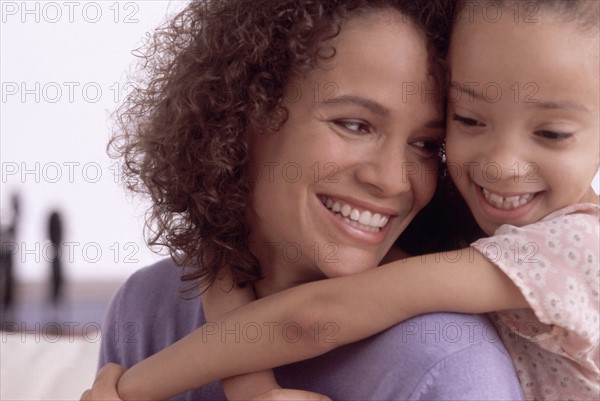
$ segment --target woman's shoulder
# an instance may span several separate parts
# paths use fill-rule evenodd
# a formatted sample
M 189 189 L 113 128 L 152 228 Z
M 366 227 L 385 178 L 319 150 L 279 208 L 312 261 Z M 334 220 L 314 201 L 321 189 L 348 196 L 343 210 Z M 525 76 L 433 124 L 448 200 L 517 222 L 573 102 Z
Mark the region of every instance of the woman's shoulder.
M 326 394 L 335 399 L 356 400 L 363 399 L 412 399 L 416 400 L 447 399 L 473 400 L 522 399 L 521 389 L 512 362 L 487 316 L 447 313 L 434 313 L 417 317 L 399 324 L 379 334 L 358 342 L 346 345 L 319 357 L 276 369 L 277 379 L 286 387 L 305 388 Z M 321 341 L 336 337 L 331 326 L 328 332 L 318 333 Z
M 147 307 L 158 303 L 165 304 L 179 304 L 182 300 L 193 299 L 198 300 L 200 294 L 199 289 L 181 281 L 181 278 L 184 273 L 184 268 L 178 265 L 170 258 L 165 258 L 154 263 L 154 264 L 141 268 L 128 277 L 118 292 L 116 298 L 125 298 L 135 305 Z M 188 287 L 191 291 L 183 291 Z
M 510 357 L 490 320 L 485 315 L 449 313 L 433 313 L 419 316 L 401 323 L 367 341 L 371 356 L 384 361 L 382 365 L 394 370 L 394 377 L 410 385 L 410 399 L 522 399 L 521 388 Z
M 185 299 L 180 291 L 181 287 L 181 269 L 170 259 L 165 259 L 137 271 L 130 276 L 115 294 L 107 311 L 103 326 L 100 366 L 108 362 L 114 362 L 126 366 L 130 366 L 151 355 L 174 342 L 204 323 L 203 312 L 199 297 Z
M 422 365 L 425 369 L 459 354 L 468 356 L 471 352 L 479 358 L 482 352 L 496 355 L 497 359 L 510 359 L 499 337 L 495 328 L 486 315 L 472 314 L 446 313 L 432 313 L 415 317 L 393 327 L 379 336 L 372 339 L 376 346 L 379 341 L 389 352 L 400 347 L 403 355 L 411 355 L 416 363 Z
M 179 284 L 179 278 L 182 272 L 182 268 L 176 265 L 176 263 L 170 258 L 164 258 L 148 266 L 143 267 L 136 271 L 129 277 L 128 277 L 123 286 L 123 290 L 139 291 L 145 288 L 156 288 L 171 289 L 177 287 Z
M 114 297 L 108 311 L 105 324 L 110 322 L 121 326 L 128 325 L 135 328 L 141 334 L 148 335 L 151 330 L 159 330 L 164 333 L 169 333 L 173 336 L 182 336 L 192 331 L 204 322 L 203 312 L 199 296 L 182 292 L 182 284 L 180 279 L 182 272 L 182 268 L 178 266 L 170 258 L 161 260 L 149 266 L 140 269 L 131 275 L 120 288 Z M 172 337 L 164 340 L 171 341 Z

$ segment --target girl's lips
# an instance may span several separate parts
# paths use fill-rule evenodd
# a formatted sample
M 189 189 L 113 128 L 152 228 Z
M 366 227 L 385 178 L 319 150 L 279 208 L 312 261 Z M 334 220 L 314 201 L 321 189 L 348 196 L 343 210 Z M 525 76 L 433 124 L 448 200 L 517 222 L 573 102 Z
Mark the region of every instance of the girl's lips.
M 498 193 L 492 192 L 482 187 L 482 191 L 483 195 L 488 202 L 496 207 L 500 209 L 509 210 L 517 208 L 524 205 L 533 199 L 536 193 L 531 193 L 508 195 L 504 196 L 504 195 Z
M 529 193 L 505 195 L 493 192 L 474 183 L 476 189 L 477 197 L 481 210 L 494 220 L 497 220 L 504 223 L 514 224 L 518 224 L 519 220 L 523 220 L 528 214 L 537 204 L 541 198 L 543 191 Z

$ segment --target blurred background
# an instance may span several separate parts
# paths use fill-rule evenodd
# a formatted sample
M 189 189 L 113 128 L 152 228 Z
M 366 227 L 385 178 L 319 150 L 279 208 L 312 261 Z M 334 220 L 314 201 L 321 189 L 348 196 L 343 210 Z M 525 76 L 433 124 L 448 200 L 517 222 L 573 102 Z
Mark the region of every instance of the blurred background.
M 106 306 L 119 285 L 135 270 L 161 258 L 146 247 L 142 234 L 145 206 L 140 199 L 127 194 L 120 182 L 120 164 L 106 155 L 106 146 L 112 127 L 110 115 L 131 89 L 127 74 L 135 60 L 132 51 L 142 45 L 145 35 L 186 4 L 181 1 L 8 1 L 1 1 L 0 50 L 1 101 L 0 106 L 0 229 L 1 238 L 0 285 L 2 337 L 1 342 L 0 399 L 74 399 L 91 383 L 102 321 Z M 70 361 L 73 368 L 68 374 L 60 374 Z M 44 372 L 38 375 L 33 366 L 41 366 Z
M 138 267 L 149 263 L 157 258 L 146 246 L 142 238 L 143 216 L 146 208 L 139 199 L 127 194 L 120 182 L 120 164 L 106 155 L 106 145 L 113 125 L 109 115 L 121 102 L 130 89 L 127 73 L 134 59 L 131 51 L 140 46 L 146 34 L 183 6 L 181 1 L 21 2 L 2 1 L 1 62 L 1 191 L 0 198 L 2 227 L 13 231 L 12 245 L 3 244 L 4 250 L 14 254 L 13 263 L 14 277 L 21 282 L 46 282 L 52 274 L 53 255 L 58 250 L 61 256 L 63 278 L 65 282 L 94 282 L 122 280 Z M 55 246 L 52 241 L 52 228 L 55 238 Z

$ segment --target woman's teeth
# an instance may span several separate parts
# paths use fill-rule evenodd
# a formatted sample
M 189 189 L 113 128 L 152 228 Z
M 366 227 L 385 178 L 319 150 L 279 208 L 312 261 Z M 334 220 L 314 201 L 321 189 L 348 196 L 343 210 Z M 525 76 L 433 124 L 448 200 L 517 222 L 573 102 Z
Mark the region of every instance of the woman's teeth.
M 381 230 L 389 220 L 389 216 L 383 215 L 366 210 L 362 211 L 362 212 L 356 208 L 354 208 L 348 204 L 325 197 L 321 197 L 321 201 L 337 218 L 354 227 L 366 231 L 373 232 L 377 232 Z
M 486 200 L 491 204 L 496 207 L 500 209 L 504 209 L 508 210 L 517 208 L 524 205 L 533 199 L 535 195 L 535 193 L 505 197 L 499 195 L 482 188 L 482 192 Z

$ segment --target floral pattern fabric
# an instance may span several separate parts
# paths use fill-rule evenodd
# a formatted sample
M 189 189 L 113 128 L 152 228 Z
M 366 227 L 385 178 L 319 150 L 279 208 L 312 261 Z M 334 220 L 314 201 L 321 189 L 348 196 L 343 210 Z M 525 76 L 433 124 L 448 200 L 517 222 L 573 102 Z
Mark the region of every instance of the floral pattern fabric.
M 496 230 L 494 236 L 478 240 L 471 245 L 502 270 L 520 289 L 532 309 L 503 311 L 490 314 L 506 347 L 511 355 L 527 400 L 600 400 L 600 352 L 599 348 L 600 332 L 600 259 L 600 209 L 596 204 L 575 204 L 559 210 L 533 224 L 521 227 L 503 225 Z

